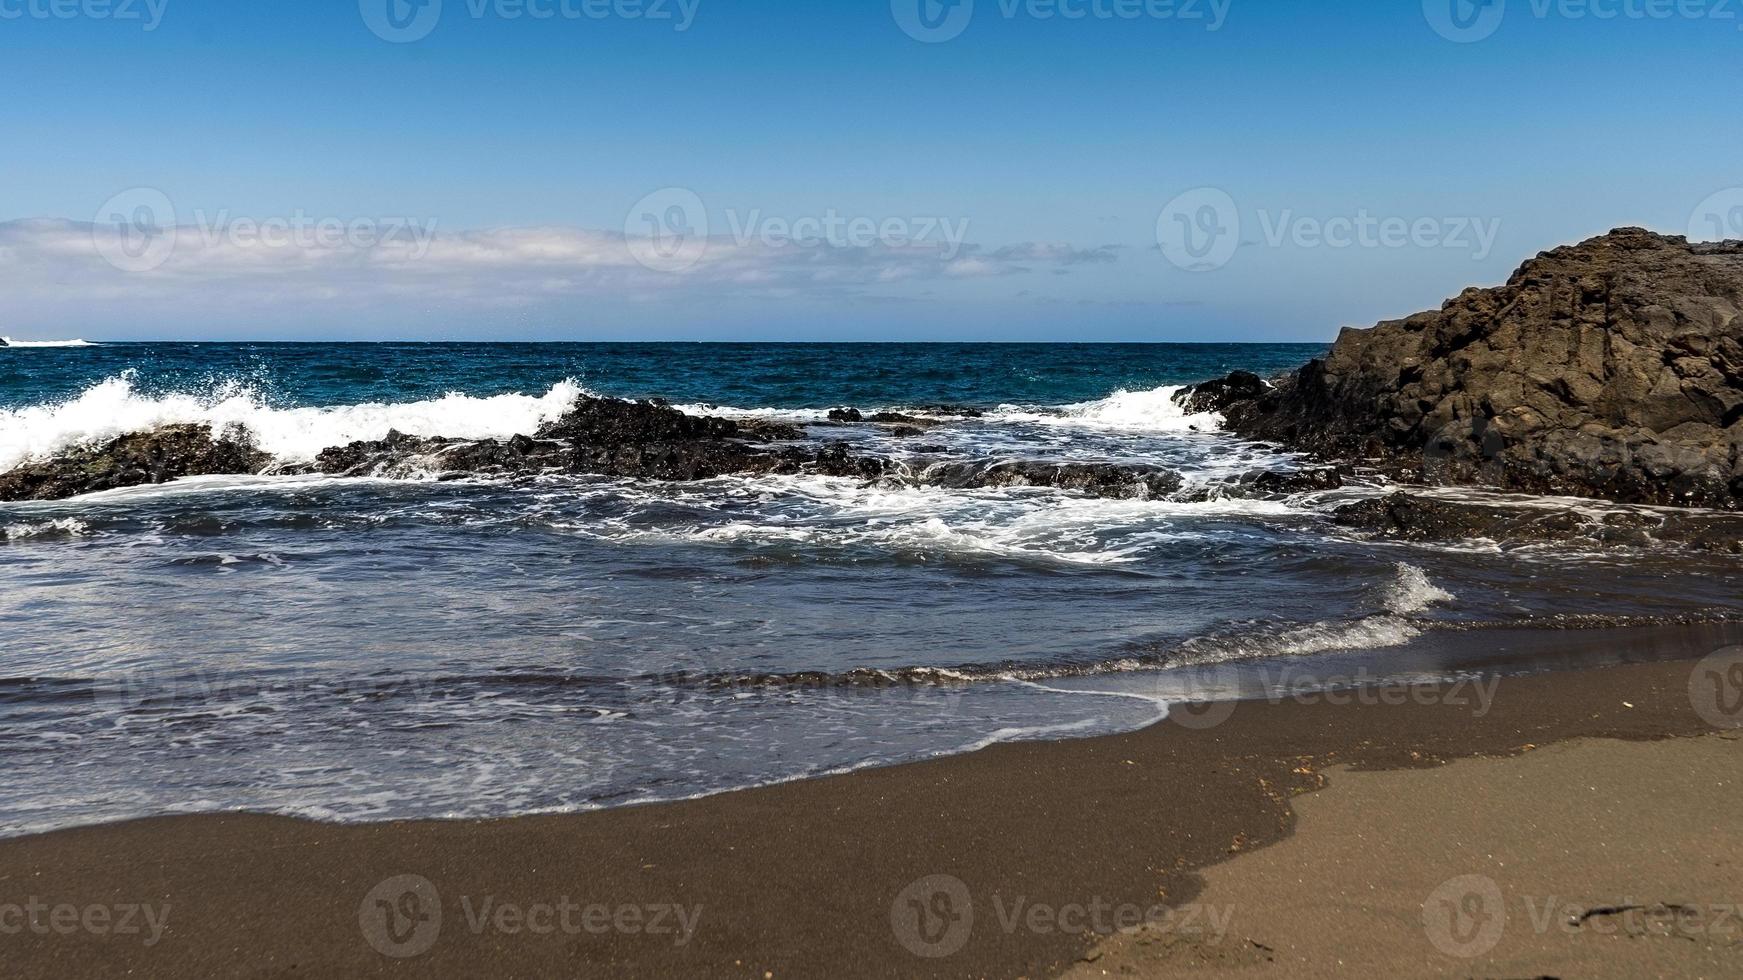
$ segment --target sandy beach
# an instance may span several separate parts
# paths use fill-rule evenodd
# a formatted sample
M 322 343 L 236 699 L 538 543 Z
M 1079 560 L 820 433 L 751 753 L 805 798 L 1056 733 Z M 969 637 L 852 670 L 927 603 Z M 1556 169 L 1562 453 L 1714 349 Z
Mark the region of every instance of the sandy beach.
M 1639 664 L 1502 679 L 1480 697 L 1475 681 L 1176 709 L 1170 721 L 1126 736 L 999 745 L 974 754 L 664 804 L 494 821 L 426 821 L 343 826 L 245 814 L 168 817 L 0 841 L 0 907 L 24 909 L 7 919 L 7 968 L 14 975 L 951 977 L 1164 976 L 1209 970 L 1237 975 L 1329 975 L 1345 969 L 1401 975 L 1734 975 L 1743 965 L 1733 908 L 1740 898 L 1737 742 L 1702 686 L 1727 680 L 1712 660 Z M 1490 899 L 1498 891 L 1506 930 L 1489 943 Z M 1541 928 L 1528 908 L 1556 899 Z

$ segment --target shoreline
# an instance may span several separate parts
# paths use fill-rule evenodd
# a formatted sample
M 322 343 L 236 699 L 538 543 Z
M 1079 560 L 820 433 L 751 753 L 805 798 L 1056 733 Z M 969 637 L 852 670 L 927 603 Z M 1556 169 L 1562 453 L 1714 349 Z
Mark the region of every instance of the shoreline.
M 1482 714 L 1444 685 L 1414 685 L 1402 700 L 1299 698 L 1175 708 L 1170 720 L 1130 733 L 1064 741 L 999 743 L 977 752 L 670 802 L 569 814 L 343 825 L 240 813 L 159 817 L 0 840 L 0 910 L 36 899 L 61 907 L 157 907 L 165 923 L 158 942 L 86 928 L 10 935 L 8 960 L 24 973 L 339 975 L 566 973 L 642 976 L 1056 976 L 1073 967 L 1103 936 L 1061 913 L 1104 905 L 1111 909 L 1179 908 L 1205 893 L 1205 869 L 1292 838 L 1299 820 L 1289 800 L 1327 785 L 1326 769 L 1419 770 L 1474 756 L 1509 757 L 1573 739 L 1664 740 L 1717 732 L 1691 699 L 1692 661 L 1680 660 L 1503 677 Z M 388 922 L 386 910 L 431 910 L 440 902 L 435 926 L 408 914 Z M 966 934 L 946 914 L 972 908 Z

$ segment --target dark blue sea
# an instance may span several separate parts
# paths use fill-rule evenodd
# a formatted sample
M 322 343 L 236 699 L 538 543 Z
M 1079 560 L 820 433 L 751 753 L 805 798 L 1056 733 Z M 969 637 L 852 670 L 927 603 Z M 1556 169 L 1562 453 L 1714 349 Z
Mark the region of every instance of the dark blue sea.
M 954 490 L 809 476 L 733 477 L 683 484 L 578 476 L 441 479 L 417 473 L 402 479 L 271 476 L 201 478 L 50 503 L 0 504 L 0 834 L 167 812 L 242 809 L 342 820 L 519 814 L 664 799 L 972 749 L 1001 740 L 1082 735 L 1139 727 L 1162 716 L 1189 668 L 1261 664 L 1291 670 L 1445 671 L 1433 637 L 1726 617 L 1743 605 L 1736 558 L 1641 548 L 1377 541 L 1327 520 L 1331 507 L 1386 489 L 1377 482 L 1285 498 L 1105 499 L 1045 488 Z M 872 454 L 1163 463 L 1197 486 L 1299 462 L 1289 454 L 1219 433 L 1215 417 L 1186 417 L 1169 396 L 1180 386 L 1241 368 L 1274 376 L 1323 352 L 1314 345 L 99 344 L 0 348 L 0 469 L 73 446 L 177 421 L 246 425 L 260 447 L 287 463 L 386 432 L 503 439 L 558 417 L 583 393 L 668 400 L 688 411 L 819 424 L 834 406 L 926 412 L 948 421 L 916 440 L 865 425 L 828 430 Z

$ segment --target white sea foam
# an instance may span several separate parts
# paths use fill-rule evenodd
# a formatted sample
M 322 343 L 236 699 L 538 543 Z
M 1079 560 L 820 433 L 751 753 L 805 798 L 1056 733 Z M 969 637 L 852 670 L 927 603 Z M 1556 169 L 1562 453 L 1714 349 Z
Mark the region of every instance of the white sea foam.
M 676 497 L 712 509 L 723 501 L 779 499 L 791 509 L 757 520 L 710 524 L 674 524 L 653 528 L 610 522 L 559 523 L 557 528 L 618 541 L 666 541 L 761 545 L 793 545 L 829 549 L 868 548 L 913 556 L 952 555 L 1037 560 L 1089 567 L 1137 563 L 1166 542 L 1203 537 L 1192 519 L 1231 516 L 1284 516 L 1300 512 L 1279 501 L 1224 499 L 1199 502 L 1089 498 L 1049 489 L 993 489 L 966 491 L 926 486 L 887 486 L 852 479 L 812 476 L 761 475 L 723 478 L 684 487 L 613 486 L 610 493 L 645 497 L 662 505 Z
M 61 518 L 39 522 L 8 524 L 0 528 L 0 541 L 16 541 L 29 538 L 57 536 L 77 537 L 89 534 L 89 526 L 83 521 L 73 518 Z
M 1018 405 L 1002 405 L 987 417 L 992 421 L 1021 422 L 1039 425 L 1070 426 L 1134 432 L 1207 432 L 1219 429 L 1223 420 L 1217 413 L 1187 413 L 1173 398 L 1186 386 L 1164 386 L 1142 391 L 1119 390 L 1102 399 L 1059 406 L 1043 410 Z
M 14 340 L 8 337 L 0 337 L 0 348 L 71 348 L 100 346 L 82 339 L 35 341 Z
M 0 472 L 31 458 L 168 424 L 205 423 L 219 429 L 232 424 L 244 425 L 254 436 L 258 447 L 283 461 L 308 460 L 325 448 L 385 437 L 391 429 L 423 437 L 444 436 L 462 439 L 506 438 L 529 433 L 566 412 L 586 391 L 572 379 L 559 382 L 542 395 L 508 394 L 482 398 L 454 392 L 433 400 L 320 407 L 280 408 L 268 405 L 256 389 L 239 382 L 224 382 L 202 393 L 173 393 L 155 396 L 138 392 L 131 372 L 104 380 L 63 403 L 0 411 Z
M 677 410 L 691 415 L 739 419 L 751 419 L 806 424 L 827 421 L 828 410 L 812 409 L 749 408 L 697 403 L 672 405 Z
M 1433 604 L 1454 601 L 1455 596 L 1433 584 L 1421 567 L 1399 562 L 1396 566 L 1396 578 L 1390 585 L 1385 596 L 1385 603 L 1388 610 L 1396 615 L 1412 615 L 1423 611 Z

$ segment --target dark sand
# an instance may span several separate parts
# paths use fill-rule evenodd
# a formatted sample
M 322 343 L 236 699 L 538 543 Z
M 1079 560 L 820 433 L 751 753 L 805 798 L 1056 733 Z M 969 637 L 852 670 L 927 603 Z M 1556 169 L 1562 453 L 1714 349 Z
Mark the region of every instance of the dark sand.
M 1459 767 L 1415 773 L 1369 801 L 1399 800 L 1399 840 L 1388 840 L 1384 815 L 1362 824 L 1368 845 L 1351 847 L 1344 827 L 1310 809 L 1308 836 L 1287 842 L 1303 868 L 1316 840 L 1338 841 L 1340 861 L 1315 861 L 1292 895 L 1267 900 L 1234 878 L 1207 891 L 1200 870 L 1284 841 L 1298 826 L 1290 798 L 1326 785 L 1328 768 L 1431 770 L 1450 759 L 1479 755 L 1553 759 L 1543 747 L 1578 737 L 1646 741 L 1716 732 L 1691 704 L 1692 661 L 1623 666 L 1503 680 L 1486 712 L 1472 687 L 1421 689 L 1422 697 L 1242 703 L 1217 725 L 1198 712 L 1137 733 L 1079 741 L 1001 745 L 974 754 L 668 804 L 512 820 L 333 826 L 274 817 L 217 815 L 156 819 L 0 841 L 0 931 L 7 904 L 168 906 L 163 935 L 95 935 L 84 926 L 0 934 L 0 974 L 7 976 L 401 976 L 1044 977 L 1079 970 L 1269 969 L 1315 955 L 1284 929 L 1262 948 L 1267 931 L 1297 917 L 1302 894 L 1352 894 L 1397 866 L 1362 862 L 1447 833 L 1480 834 L 1468 817 L 1492 807 L 1528 807 L 1536 795 L 1564 810 L 1592 804 L 1563 781 L 1497 777 L 1445 784 L 1454 795 L 1432 795 Z M 1128 936 L 1097 952 L 1098 935 L 1161 903 L 1215 902 L 1219 887 L 1241 897 L 1227 942 L 1174 955 L 1111 959 Z M 1418 871 L 1407 874 L 1366 913 L 1389 920 L 1410 961 L 1442 975 L 1481 975 L 1472 962 L 1436 953 L 1422 929 Z M 441 899 L 440 927 L 401 915 L 409 943 L 396 947 L 371 889 L 401 874 L 427 878 Z M 1650 765 L 1692 774 L 1678 792 L 1734 802 L 1737 786 L 1706 778 L 1698 757 L 1719 739 L 1670 742 Z M 519 906 L 604 905 L 621 926 L 572 908 L 569 926 L 534 910 L 535 934 L 517 917 L 472 923 L 485 899 Z M 676 903 L 698 918 L 693 936 L 650 935 L 625 908 Z M 1588 845 L 1587 863 L 1639 842 L 1563 838 L 1557 846 Z M 1483 840 L 1471 838 L 1453 865 L 1482 873 Z M 957 879 L 972 905 L 972 923 L 949 897 L 955 883 Z M 383 956 L 365 936 L 370 922 L 380 944 L 408 958 Z M 1734 864 L 1713 873 L 1736 881 Z

